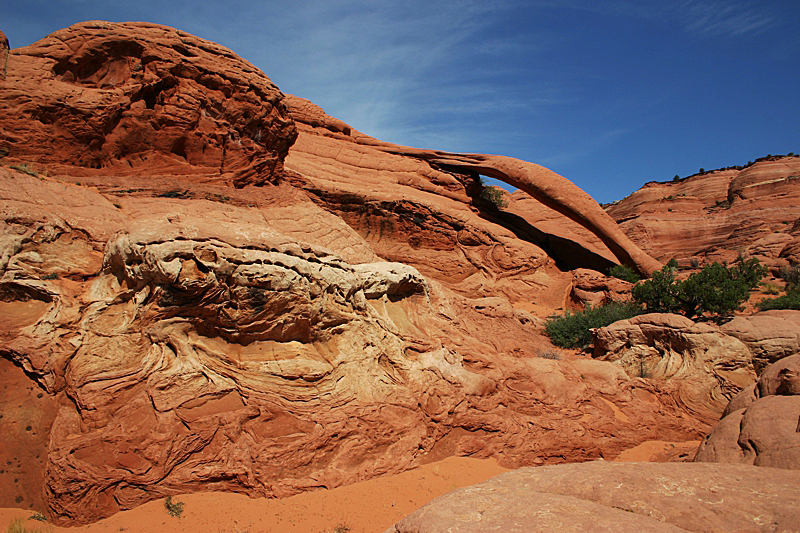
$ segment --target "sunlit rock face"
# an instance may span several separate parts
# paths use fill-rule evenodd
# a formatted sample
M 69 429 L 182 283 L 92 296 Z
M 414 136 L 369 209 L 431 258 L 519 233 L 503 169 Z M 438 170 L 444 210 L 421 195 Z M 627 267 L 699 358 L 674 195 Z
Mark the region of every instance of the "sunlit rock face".
M 541 331 L 542 318 L 566 303 L 574 278 L 568 269 L 624 261 L 645 272 L 658 264 L 631 243 L 593 201 L 566 180 L 542 167 L 499 156 L 464 155 L 400 147 L 364 136 L 310 104 L 282 94 L 261 72 L 222 47 L 169 28 L 147 24 L 90 22 L 76 25 L 10 54 L 8 74 L 0 83 L 3 162 L 0 178 L 0 353 L 34 395 L 27 404 L 1 395 L 3 413 L 36 414 L 22 454 L 15 429 L 0 436 L 0 448 L 33 478 L 23 496 L 0 488 L 0 505 L 43 508 L 59 524 L 87 523 L 162 496 L 198 490 L 224 490 L 279 497 L 319 487 L 332 487 L 402 470 L 451 455 L 494 456 L 507 466 L 612 458 L 646 440 L 696 441 L 716 418 L 685 409 L 674 382 L 632 378 L 614 364 L 555 353 Z M 510 213 L 481 198 L 478 177 L 491 172 L 525 187 L 542 206 Z
M 622 200 L 606 206 L 606 210 L 632 240 L 653 256 L 665 261 L 674 257 L 687 267 L 693 257 L 699 262 L 722 261 L 732 262 L 740 254 L 757 257 L 776 272 L 781 267 L 800 261 L 798 244 L 800 211 L 800 155 L 763 157 L 743 168 L 735 167 L 706 172 L 675 181 L 649 183 Z

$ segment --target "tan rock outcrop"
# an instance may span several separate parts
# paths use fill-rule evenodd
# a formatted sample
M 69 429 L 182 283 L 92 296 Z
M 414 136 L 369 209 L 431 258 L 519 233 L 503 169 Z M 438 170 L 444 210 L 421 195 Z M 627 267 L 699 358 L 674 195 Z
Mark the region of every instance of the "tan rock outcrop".
M 587 269 L 575 269 L 573 273 L 573 281 L 570 296 L 572 303 L 580 307 L 590 306 L 594 308 L 613 302 L 622 302 L 631 300 L 631 283 L 612 277 L 603 275 L 599 272 Z
M 60 405 L 48 433 L 44 500 L 54 521 L 82 524 L 158 497 L 195 490 L 227 490 L 277 497 L 319 487 L 332 487 L 403 469 L 453 454 L 496 457 L 509 466 L 611 457 L 648 439 L 696 440 L 712 419 L 689 414 L 677 401 L 674 384 L 631 380 L 612 364 L 598 361 L 562 361 L 536 357 L 550 346 L 529 317 L 500 296 L 472 299 L 455 294 L 408 265 L 378 261 L 351 228 L 331 217 L 325 232 L 289 235 L 285 210 L 292 209 L 298 221 L 327 215 L 288 184 L 247 191 L 249 206 L 237 206 L 238 196 L 216 200 L 101 194 L 95 190 L 0 167 L 3 230 L 0 292 L 5 320 L 0 325 L 0 354 L 22 366 Z M 325 246 L 347 243 L 349 262 Z
M 721 326 L 721 331 L 738 339 L 747 345 L 753 356 L 753 362 L 756 372 L 760 374 L 766 366 L 790 355 L 800 353 L 800 311 L 792 310 L 772 310 L 749 316 L 741 316 L 735 317 Z
M 764 370 L 757 384 L 743 391 L 728 406 L 723 417 L 701 445 L 694 461 L 740 463 L 779 468 L 800 470 L 800 434 L 797 429 L 800 418 L 800 352 L 773 363 Z
M 800 521 L 800 509 L 791 503 L 800 500 L 800 473 L 741 465 L 688 463 L 612 463 L 596 462 L 521 469 L 499 475 L 483 483 L 451 492 L 433 501 L 388 529 L 385 533 L 479 533 L 494 531 L 529 533 L 570 532 L 685 532 L 744 531 L 763 532 L 795 530 Z
M 689 409 L 699 413 L 719 415 L 734 396 L 755 381 L 756 376 L 751 352 L 743 342 L 720 331 L 718 327 L 705 323 L 696 323 L 681 315 L 652 313 L 617 322 L 606 327 L 596 329 L 593 334 L 594 356 L 621 366 L 629 376 L 676 380 L 680 385 L 680 398 Z

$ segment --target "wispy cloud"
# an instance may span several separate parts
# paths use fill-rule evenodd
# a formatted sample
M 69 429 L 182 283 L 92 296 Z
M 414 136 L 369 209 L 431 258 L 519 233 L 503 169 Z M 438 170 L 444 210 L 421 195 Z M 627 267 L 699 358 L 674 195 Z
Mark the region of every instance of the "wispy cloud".
M 689 0 L 679 5 L 678 10 L 686 30 L 693 33 L 715 36 L 737 36 L 764 31 L 777 22 L 776 16 L 762 6 L 755 7 L 751 4 L 745 3 L 694 0 Z

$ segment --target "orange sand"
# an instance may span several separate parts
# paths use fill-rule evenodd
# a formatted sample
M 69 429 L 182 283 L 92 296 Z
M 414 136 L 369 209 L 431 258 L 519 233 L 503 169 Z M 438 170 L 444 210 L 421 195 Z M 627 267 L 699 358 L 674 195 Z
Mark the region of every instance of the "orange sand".
M 229 493 L 196 493 L 172 498 L 174 502 L 184 502 L 184 510 L 180 518 L 171 517 L 166 512 L 163 499 L 150 502 L 134 509 L 122 512 L 93 524 L 74 528 L 46 527 L 56 533 L 152 533 L 156 532 L 185 533 L 332 533 L 382 533 L 394 523 L 435 498 L 454 489 L 478 483 L 507 470 L 499 466 L 495 460 L 452 457 L 394 476 L 388 476 L 334 489 L 309 492 L 283 499 L 252 499 L 244 495 Z M 16 517 L 28 518 L 33 513 L 20 509 L 0 509 L 0 532 Z M 25 520 L 28 528 L 42 527 L 42 523 L 32 520 Z

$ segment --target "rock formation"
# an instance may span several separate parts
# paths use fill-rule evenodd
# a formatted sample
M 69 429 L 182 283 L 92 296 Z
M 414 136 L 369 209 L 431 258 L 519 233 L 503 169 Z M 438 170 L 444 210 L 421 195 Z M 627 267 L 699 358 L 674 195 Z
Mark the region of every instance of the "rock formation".
M 651 255 L 662 260 L 675 257 L 687 264 L 695 255 L 699 261 L 733 261 L 740 252 L 754 256 L 775 269 L 788 264 L 788 260 L 800 262 L 797 244 L 800 228 L 796 223 L 800 216 L 800 155 L 763 157 L 745 167 L 734 167 L 701 173 L 682 179 L 666 182 L 650 182 L 626 198 L 607 206 L 606 210 L 632 240 Z
M 662 266 L 632 243 L 607 214 L 583 191 L 561 176 L 539 165 L 504 156 L 475 154 L 460 154 L 406 147 L 380 141 L 353 130 L 335 119 L 329 118 L 323 111 L 306 100 L 290 97 L 287 102 L 292 112 L 305 127 L 300 132 L 307 134 L 294 152 L 300 160 L 295 168 L 302 176 L 309 165 L 321 156 L 334 159 L 327 164 L 338 168 L 334 175 L 341 173 L 341 165 L 362 167 L 379 172 L 386 169 L 381 152 L 410 159 L 417 164 L 406 165 L 403 180 L 424 189 L 436 191 L 440 188 L 448 188 L 455 192 L 462 188 L 447 173 L 466 174 L 474 177 L 481 175 L 492 177 L 522 190 L 543 205 L 572 220 L 590 231 L 622 262 L 647 275 Z M 315 171 L 330 179 L 318 166 Z M 434 183 L 422 185 L 426 180 Z M 452 193 L 447 196 L 458 197 Z
M 794 531 L 800 523 L 800 509 L 794 503 L 800 500 L 800 472 L 740 465 L 689 463 L 611 463 L 597 461 L 588 463 L 520 469 L 497 476 L 483 483 L 451 492 L 435 500 L 399 522 L 385 533 L 479 533 L 490 531 L 537 533 L 554 532 L 673 532 L 750 531 L 755 532 Z
M 0 148 L 6 150 L 11 160 L 23 162 L 33 161 L 53 172 L 65 171 L 75 176 L 82 169 L 103 169 L 106 174 L 129 175 L 144 171 L 184 175 L 201 174 L 240 186 L 276 179 L 282 172 L 283 161 L 297 133 L 283 103 L 283 95 L 263 73 L 222 46 L 173 29 L 144 23 L 116 24 L 96 21 L 83 23 L 56 32 L 29 46 L 14 50 L 0 98 L 4 132 Z
M 716 326 L 705 323 L 695 323 L 682 315 L 651 313 L 616 322 L 606 327 L 593 330 L 594 357 L 620 365 L 629 376 L 678 381 L 681 390 L 680 399 L 691 411 L 718 417 L 730 400 L 744 388 L 752 384 L 756 377 L 752 353 L 742 341 L 724 333 Z
M 27 492 L 0 491 L 4 505 L 37 506 L 36 486 L 51 518 L 63 524 L 85 523 L 158 497 L 196 490 L 225 490 L 272 497 L 353 482 L 456 454 L 497 457 L 507 466 L 612 458 L 646 440 L 690 441 L 701 437 L 717 417 L 686 410 L 675 382 L 630 378 L 613 363 L 568 357 L 553 359 L 538 318 L 565 304 L 574 277 L 563 265 L 619 258 L 646 273 L 659 265 L 630 242 L 595 203 L 566 180 L 536 165 L 498 156 L 464 155 L 399 147 L 362 135 L 305 100 L 284 96 L 262 73 L 224 48 L 161 25 L 93 22 L 74 26 L 12 53 L 7 79 L 0 81 L 0 147 L 7 151 L 0 174 L 0 354 L 42 388 L 26 455 L 12 441 L 18 428 L 0 437 L 0 449 L 13 453 L 12 471 L 42 473 Z M 530 192 L 550 214 L 582 229 L 555 238 L 480 198 L 479 173 L 501 178 Z M 27 406 L 1 396 L 3 413 L 20 414 Z
M 781 360 L 765 368 L 758 382 L 743 391 L 731 401 L 719 422 L 701 445 L 694 461 L 740 463 L 779 468 L 800 470 L 800 434 L 798 430 L 800 423 L 800 351 Z

